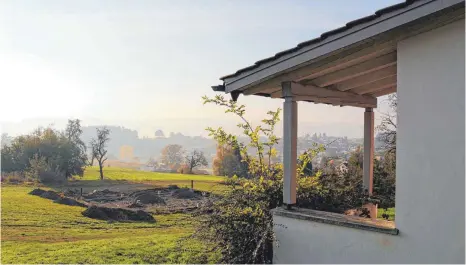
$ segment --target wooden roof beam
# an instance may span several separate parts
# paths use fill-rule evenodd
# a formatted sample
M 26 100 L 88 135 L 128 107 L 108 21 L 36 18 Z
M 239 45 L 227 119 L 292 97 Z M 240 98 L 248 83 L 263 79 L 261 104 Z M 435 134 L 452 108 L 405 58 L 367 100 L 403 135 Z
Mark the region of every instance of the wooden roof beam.
M 300 101 L 314 101 L 320 103 L 332 104 L 337 105 L 343 105 L 359 107 L 370 108 L 377 108 L 377 99 L 374 97 L 355 94 L 356 93 L 338 91 L 319 87 L 310 85 L 302 85 L 298 83 L 294 82 L 283 82 L 282 87 L 287 89 L 283 89 L 272 94 L 271 95 L 272 98 L 281 98 L 291 96 Z
M 393 87 L 390 87 L 383 89 L 370 93 L 371 96 L 376 97 L 382 96 L 394 93 L 398 92 L 397 91 L 397 87 L 395 86 L 391 86 Z
M 396 64 L 394 65 L 390 65 L 386 67 L 370 73 L 365 74 L 337 84 L 332 85 L 331 87 L 337 89 L 341 91 L 346 91 L 380 80 L 397 74 L 397 68 Z
M 364 62 L 360 64 L 350 67 L 341 70 L 318 78 L 310 80 L 308 83 L 311 83 L 319 87 L 324 87 L 328 86 L 348 80 L 356 77 L 374 72 L 396 64 L 397 57 L 396 52 L 392 52 L 392 53 L 378 57 L 369 61 Z
M 396 86 L 397 82 L 397 78 L 396 74 L 387 77 L 364 85 L 353 89 L 352 88 L 351 92 L 361 95 L 369 93 L 391 87 Z

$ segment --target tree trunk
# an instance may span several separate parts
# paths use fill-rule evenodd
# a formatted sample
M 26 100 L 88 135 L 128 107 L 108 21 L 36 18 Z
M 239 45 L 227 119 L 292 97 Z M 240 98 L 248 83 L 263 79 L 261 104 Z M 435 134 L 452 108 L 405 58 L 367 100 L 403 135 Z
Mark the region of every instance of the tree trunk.
M 99 161 L 100 175 L 100 179 L 103 180 L 104 179 L 103 172 L 103 166 L 101 162 Z

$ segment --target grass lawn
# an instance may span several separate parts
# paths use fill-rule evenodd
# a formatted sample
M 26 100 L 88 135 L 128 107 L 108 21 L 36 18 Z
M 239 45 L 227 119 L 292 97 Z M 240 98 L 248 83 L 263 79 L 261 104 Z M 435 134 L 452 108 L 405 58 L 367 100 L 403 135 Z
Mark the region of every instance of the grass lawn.
M 389 215 L 389 216 L 388 220 L 393 221 L 395 220 L 395 208 L 389 208 L 386 210 L 382 208 L 379 208 L 377 211 L 377 216 L 379 219 L 383 219 L 382 215 L 385 213 Z
M 220 191 L 225 187 L 221 183 L 226 179 L 222 177 L 207 175 L 194 175 L 170 173 L 149 172 L 123 168 L 109 167 L 104 167 L 104 179 L 110 181 L 126 181 L 136 183 L 148 183 L 159 186 L 177 185 L 180 187 L 191 187 L 191 180 L 194 180 L 194 189 L 205 191 Z M 85 185 L 92 186 L 92 185 L 101 186 L 99 171 L 99 167 L 87 167 L 83 178 L 77 178 L 75 182 L 85 183 Z
M 193 225 L 187 215 L 176 214 L 166 215 L 155 215 L 157 223 L 114 223 L 86 218 L 80 214 L 85 208 L 56 204 L 49 200 L 27 194 L 33 188 L 18 186 L 2 186 L 1 191 L 2 206 L 1 227 L 1 263 L 21 263 L 25 264 L 40 263 L 113 263 L 198 263 L 215 262 L 216 255 L 205 253 L 200 243 L 193 240 L 185 241 L 178 245 L 180 239 L 192 233 Z M 180 245 L 188 250 L 181 252 Z M 113 176 L 108 170 L 108 176 Z M 141 177 L 135 174 L 135 178 Z M 86 175 L 90 178 L 91 174 Z

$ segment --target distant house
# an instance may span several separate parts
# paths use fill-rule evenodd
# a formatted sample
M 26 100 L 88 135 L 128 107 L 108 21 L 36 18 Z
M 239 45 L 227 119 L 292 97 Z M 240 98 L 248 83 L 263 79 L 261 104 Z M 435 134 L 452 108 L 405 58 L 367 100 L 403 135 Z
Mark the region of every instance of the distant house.
M 284 183 L 283 195 L 285 207 L 273 210 L 274 229 L 279 246 L 274 248 L 274 263 L 465 263 L 465 40 L 465 0 L 409 0 L 402 3 L 382 9 L 369 16 L 348 23 L 343 27 L 324 33 L 319 37 L 305 42 L 221 78 L 224 84 L 213 87 L 215 91 L 225 91 L 236 101 L 240 95 L 263 96 L 283 101 L 283 141 Z M 396 222 L 365 219 L 304 209 L 296 207 L 296 169 L 294 165 L 297 155 L 298 101 L 361 108 L 361 117 L 364 121 L 364 154 L 363 185 L 372 194 L 374 147 L 374 110 L 380 97 L 395 92 L 398 97 L 397 151 L 396 172 Z M 367 205 L 368 209 L 374 214 L 376 205 Z M 277 39 L 281 36 L 277 30 Z

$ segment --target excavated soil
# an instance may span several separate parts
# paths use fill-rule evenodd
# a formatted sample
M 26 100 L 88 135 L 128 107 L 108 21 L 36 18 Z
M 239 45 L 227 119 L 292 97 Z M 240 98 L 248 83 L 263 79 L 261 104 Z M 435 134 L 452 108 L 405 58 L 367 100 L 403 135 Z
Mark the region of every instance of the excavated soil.
M 156 191 L 152 190 L 146 190 L 142 191 L 139 191 L 134 194 L 131 194 L 129 197 L 133 199 L 135 203 L 146 204 L 161 204 L 165 205 L 166 203 L 164 199 L 159 196 L 161 194 Z
M 65 190 L 60 193 L 50 190 L 34 189 L 29 194 L 52 200 L 56 203 L 73 206 L 88 207 L 82 214 L 87 217 L 97 219 L 111 221 L 132 221 L 155 222 L 152 214 L 160 214 L 183 213 L 192 211 L 211 202 L 209 199 L 210 193 L 196 191 L 186 188 L 180 188 L 174 184 L 167 188 L 143 189 L 128 193 L 113 191 L 108 189 L 98 190 L 83 194 L 77 189 L 69 189 Z
M 72 198 L 66 197 L 62 197 L 58 199 L 53 202 L 57 203 L 72 206 L 88 207 L 87 206 L 87 205 Z
M 83 215 L 90 218 L 111 221 L 136 221 L 151 222 L 155 222 L 154 217 L 150 214 L 144 211 L 140 210 L 136 211 L 119 208 L 113 208 L 94 206 L 90 206 L 89 208 L 82 212 Z
M 61 198 L 61 197 L 57 192 L 49 190 L 50 191 L 46 191 L 39 195 L 40 197 L 52 200 L 56 200 Z
M 183 189 L 178 189 L 173 192 L 173 197 L 180 199 L 198 199 L 200 198 L 199 194 L 198 194 L 191 190 L 186 188 L 181 188 Z
M 37 188 L 35 189 L 30 192 L 29 193 L 29 194 L 39 196 L 43 194 L 45 191 L 46 193 L 46 191 L 39 188 Z
M 175 185 L 173 185 L 167 188 L 162 188 L 142 189 L 131 192 L 123 192 L 106 189 L 102 190 L 95 190 L 91 192 L 83 194 L 81 198 L 80 194 L 74 197 L 82 200 L 89 205 L 110 208 L 117 208 L 131 210 L 137 209 L 156 214 L 182 213 L 194 210 L 205 204 L 209 199 L 210 194 L 205 192 L 194 191 L 187 188 L 180 188 Z

